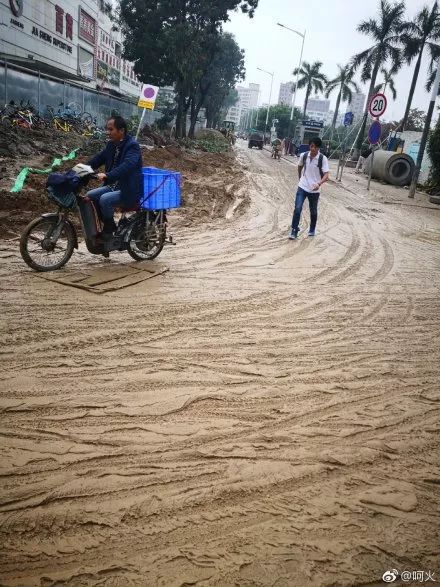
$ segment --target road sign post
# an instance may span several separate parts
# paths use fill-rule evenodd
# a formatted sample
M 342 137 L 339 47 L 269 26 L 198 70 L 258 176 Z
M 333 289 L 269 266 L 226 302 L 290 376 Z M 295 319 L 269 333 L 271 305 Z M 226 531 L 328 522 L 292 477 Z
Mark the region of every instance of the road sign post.
M 374 94 L 370 100 L 369 107 L 369 111 L 370 115 L 374 118 L 378 118 L 382 116 L 385 112 L 387 107 L 387 100 L 386 96 L 382 93 Z
M 136 141 L 138 137 L 144 117 L 146 109 L 153 110 L 154 108 L 156 99 L 159 91 L 159 87 L 148 84 L 143 84 L 141 89 L 139 98 L 138 103 L 138 107 L 143 108 L 141 117 L 136 134 Z
M 367 187 L 367 191 L 371 190 L 370 189 L 370 185 L 372 173 L 372 170 L 374 162 L 374 153 L 377 145 L 380 141 L 381 135 L 381 126 L 380 122 L 376 119 L 371 125 L 368 132 L 368 139 L 372 147 L 371 161 L 370 164 L 368 182 Z
M 353 122 L 354 117 L 353 112 L 346 112 L 344 116 L 344 126 L 351 126 Z

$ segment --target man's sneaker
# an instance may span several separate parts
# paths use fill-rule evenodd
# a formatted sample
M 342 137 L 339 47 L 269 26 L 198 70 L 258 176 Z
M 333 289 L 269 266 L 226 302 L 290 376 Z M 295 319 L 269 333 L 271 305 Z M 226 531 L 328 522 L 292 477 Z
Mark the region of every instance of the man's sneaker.
M 292 229 L 291 233 L 290 233 L 288 238 L 291 240 L 296 240 L 298 237 L 298 230 L 294 230 Z
M 308 234 L 309 237 L 311 237 L 315 236 L 315 231 L 309 231 Z

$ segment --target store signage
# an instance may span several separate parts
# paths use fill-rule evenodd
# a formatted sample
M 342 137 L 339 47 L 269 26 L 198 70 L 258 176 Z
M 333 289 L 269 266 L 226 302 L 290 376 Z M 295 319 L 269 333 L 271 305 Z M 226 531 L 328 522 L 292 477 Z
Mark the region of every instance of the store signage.
M 72 46 L 67 44 L 55 37 L 49 34 L 35 26 L 32 26 L 32 35 L 38 38 L 51 44 L 56 47 L 60 48 L 62 50 L 72 54 Z
M 303 120 L 301 124 L 304 126 L 315 128 L 322 128 L 323 126 L 323 122 L 321 122 L 313 120 Z
M 11 24 L 21 29 L 24 29 L 24 25 L 20 22 L 12 18 L 10 20 L 10 24 Z
M 97 63 L 97 78 L 101 80 L 105 81 L 109 84 L 114 86 L 119 87 L 120 81 L 120 71 L 114 68 L 103 62 L 98 60 Z
M 10 8 L 15 17 L 19 17 L 22 16 L 23 10 L 23 0 L 9 0 Z
M 78 35 L 81 39 L 85 40 L 95 46 L 96 34 L 96 22 L 94 18 L 93 18 L 81 8 L 79 10 L 79 28 Z

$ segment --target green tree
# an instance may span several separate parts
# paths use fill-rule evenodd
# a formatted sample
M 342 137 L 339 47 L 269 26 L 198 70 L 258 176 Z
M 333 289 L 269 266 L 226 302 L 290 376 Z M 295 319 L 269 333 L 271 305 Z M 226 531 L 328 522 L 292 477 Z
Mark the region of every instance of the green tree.
M 391 69 L 381 68 L 380 73 L 384 76 L 383 82 L 376 85 L 374 89 L 374 93 L 381 92 L 385 94 L 388 86 L 390 90 L 394 101 L 397 96 L 394 80 L 394 73 Z
M 327 99 L 333 91 L 337 90 L 338 92 L 334 114 L 331 126 L 331 136 L 336 126 L 341 100 L 348 102 L 349 105 L 352 100 L 352 92 L 359 92 L 359 88 L 357 84 L 353 79 L 354 72 L 349 64 L 344 66 L 338 65 L 339 70 L 338 75 L 327 83 L 325 95 Z
M 176 128 L 178 136 L 186 136 L 186 116 L 198 90 L 201 80 L 206 74 L 217 50 L 222 24 L 228 20 L 230 11 L 240 9 L 252 17 L 258 4 L 258 0 L 217 0 L 213 3 L 202 0 L 160 0 L 121 0 L 119 7 L 119 22 L 125 40 L 123 56 L 135 63 L 134 68 L 141 80 L 161 86 L 174 85 L 177 105 Z
M 310 95 L 313 89 L 316 93 L 324 91 L 324 87 L 327 82 L 327 78 L 320 70 L 322 66 L 322 62 L 317 61 L 312 64 L 305 62 L 303 62 L 300 68 L 295 68 L 293 75 L 299 74 L 298 85 L 298 89 L 306 88 L 306 94 L 303 111 L 303 116 L 306 115 L 307 106 Z
M 405 8 L 404 0 L 396 3 L 391 3 L 387 0 L 380 0 L 378 17 L 361 22 L 356 29 L 373 40 L 373 44 L 367 49 L 355 55 L 352 59 L 352 66 L 355 71 L 362 66 L 361 78 L 362 82 L 370 81 L 364 115 L 356 146 L 359 151 L 364 138 L 370 100 L 373 94 L 380 67 L 385 65 L 387 61 L 391 60 L 391 71 L 396 74 L 402 63 L 402 55 L 399 48 L 401 41 L 401 35 L 407 31 L 407 25 L 403 20 Z
M 212 105 L 215 101 L 220 108 L 226 98 L 237 82 L 244 78 L 245 71 L 244 66 L 244 51 L 239 48 L 232 34 L 228 33 L 224 33 L 217 38 L 217 43 L 214 49 L 211 61 L 207 63 L 205 71 L 199 82 L 197 90 L 191 99 L 191 124 L 189 132 L 189 136 L 193 138 L 196 121 L 201 108 L 205 106 L 210 99 Z
M 239 101 L 239 96 L 237 90 L 233 87 L 226 95 L 226 97 L 222 91 L 217 92 L 213 91 L 208 94 L 205 104 L 207 123 L 207 128 L 217 128 L 221 122 L 227 116 L 227 111 Z
M 429 181 L 433 188 L 436 194 L 440 189 L 440 117 L 436 124 L 435 129 L 431 132 L 430 137 L 428 143 L 428 153 L 431 160 L 432 164 Z
M 426 112 L 416 108 L 414 108 L 409 111 L 405 127 L 405 130 L 412 131 L 419 131 L 419 132 L 423 131 L 426 119 Z M 395 123 L 396 128 L 402 127 L 403 119 L 399 122 Z
M 440 56 L 440 46 L 434 46 L 432 49 L 432 54 L 428 70 L 428 75 L 426 83 L 425 88 L 428 92 L 430 92 L 435 79 L 437 70 L 436 65 Z
M 402 36 L 402 41 L 404 45 L 404 57 L 409 65 L 415 57 L 417 57 L 402 124 L 402 130 L 407 129 L 407 123 L 418 78 L 423 54 L 426 46 L 430 53 L 431 61 L 437 57 L 438 46 L 434 43 L 440 39 L 440 18 L 438 2 L 436 0 L 431 9 L 426 6 L 418 13 L 413 21 L 407 24 L 407 31 Z
M 269 127 L 273 119 L 277 119 L 279 123 L 276 123 L 277 135 L 280 139 L 289 136 L 291 109 L 289 106 L 281 105 L 270 106 L 269 117 Z M 267 107 L 263 107 L 258 110 L 258 125 L 256 125 L 256 129 L 265 132 L 265 124 L 267 113 Z M 293 113 L 292 128 L 294 129 L 302 117 L 301 112 L 298 108 L 295 108 Z

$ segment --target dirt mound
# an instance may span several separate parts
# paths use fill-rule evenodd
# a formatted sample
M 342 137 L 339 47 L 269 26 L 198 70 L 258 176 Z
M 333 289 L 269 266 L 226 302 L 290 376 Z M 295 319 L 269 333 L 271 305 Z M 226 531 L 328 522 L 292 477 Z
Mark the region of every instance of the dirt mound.
M 23 156 L 28 157 L 34 157 L 38 154 L 46 154 L 54 156 L 66 153 L 78 147 L 84 147 L 87 143 L 87 139 L 73 132 L 65 133 L 58 132 L 50 129 L 38 130 L 30 130 L 19 128 L 11 128 L 0 126 L 0 157 L 5 157 L 15 159 L 23 159 Z
M 198 130 L 195 136 L 196 139 L 201 140 L 211 140 L 225 143 L 227 144 L 228 142 L 220 131 L 213 129 L 201 128 L 203 129 Z

